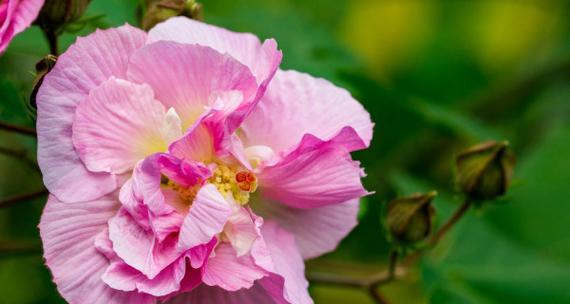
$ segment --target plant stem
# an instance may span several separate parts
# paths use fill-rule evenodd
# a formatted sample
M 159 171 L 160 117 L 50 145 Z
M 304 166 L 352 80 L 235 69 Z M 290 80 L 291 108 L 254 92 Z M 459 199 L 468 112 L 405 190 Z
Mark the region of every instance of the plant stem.
M 399 255 L 398 250 L 392 250 L 388 258 L 388 270 L 380 272 L 372 276 L 364 278 L 357 278 L 325 274 L 312 273 L 308 274 L 309 280 L 318 283 L 351 287 L 365 288 L 376 303 L 383 304 L 387 304 L 388 302 L 382 295 L 378 288 L 381 285 L 389 283 L 396 277 L 397 269 L 397 263 Z
M 27 152 L 24 150 L 17 150 L 4 147 L 0 146 L 0 154 L 3 154 L 7 156 L 12 157 L 20 161 L 21 161 L 27 165 L 32 169 L 37 172 L 41 172 L 41 171 L 35 159 L 30 158 L 27 156 Z
M 28 240 L 26 241 L 4 241 L 0 242 L 0 256 L 9 255 L 15 255 L 20 256 L 23 254 L 36 254 L 41 253 L 41 245 L 38 241 L 34 240 Z
M 421 256 L 426 251 L 437 245 L 441 238 L 446 235 L 449 230 L 460 220 L 469 209 L 473 203 L 468 199 L 466 199 L 447 221 L 434 233 L 427 243 L 427 247 L 416 251 L 408 256 L 403 260 L 403 264 L 405 267 L 409 267 L 417 261 Z
M 433 236 L 429 239 L 428 244 L 430 247 L 435 246 L 444 235 L 459 221 L 468 210 L 471 206 L 471 201 L 467 198 L 463 203 L 454 213 L 439 229 Z
M 50 51 L 50 54 L 57 56 L 59 55 L 58 48 L 58 36 L 55 31 L 48 29 L 44 29 L 44 34 L 48 42 Z
M 42 189 L 37 191 L 28 193 L 22 194 L 17 195 L 3 199 L 0 200 L 0 209 L 12 206 L 22 201 L 26 201 L 29 200 L 46 195 L 48 194 L 48 193 L 47 189 Z
M 33 128 L 26 127 L 20 126 L 15 125 L 0 121 L 0 129 L 8 131 L 26 135 L 33 136 L 37 136 L 36 130 Z
M 382 304 L 387 304 L 388 302 L 381 294 L 378 288 L 381 285 L 386 284 L 394 280 L 395 276 L 395 272 L 399 256 L 399 251 L 393 248 L 389 254 L 388 269 L 388 273 L 386 277 L 380 280 L 371 283 L 369 287 L 369 292 L 371 296 L 377 303 Z

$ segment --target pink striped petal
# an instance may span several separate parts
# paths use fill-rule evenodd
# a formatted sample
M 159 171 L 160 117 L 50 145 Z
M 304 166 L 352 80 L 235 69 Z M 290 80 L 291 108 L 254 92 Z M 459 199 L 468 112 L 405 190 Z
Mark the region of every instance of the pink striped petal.
M 203 46 L 182 44 L 174 42 L 160 41 L 146 46 L 133 54 L 128 71 L 129 78 L 136 82 L 149 84 L 153 89 L 157 98 L 167 107 L 174 107 L 181 118 L 183 127 L 188 128 L 211 106 L 236 108 L 235 94 L 239 95 L 239 102 L 250 103 L 256 95 L 257 87 L 255 80 L 247 67 L 243 65 L 227 54 L 222 54 L 211 48 Z M 234 92 L 234 95 L 227 95 L 226 92 Z M 224 96 L 232 98 L 219 100 Z
M 193 203 L 185 219 L 180 231 L 179 244 L 179 250 L 187 250 L 200 245 L 210 242 L 213 237 L 222 232 L 225 225 L 232 213 L 232 207 L 228 201 L 222 196 L 214 185 L 207 184 L 199 190 Z
M 4 0 L 0 5 L 0 54 L 4 52 L 10 43 L 14 36 L 22 32 L 31 25 L 38 15 L 39 12 L 44 3 L 44 0 Z
M 89 201 L 100 197 L 115 190 L 118 186 L 118 182 L 115 176 L 107 173 L 94 173 L 87 170 L 75 150 L 72 140 L 72 125 L 78 104 L 86 99 L 91 91 L 112 76 L 125 79 L 127 66 L 131 54 L 145 43 L 146 34 L 140 30 L 126 25 L 118 28 L 95 32 L 87 37 L 81 38 L 59 57 L 56 66 L 44 79 L 37 96 L 37 103 L 38 161 L 43 173 L 44 183 L 51 193 L 65 202 Z
M 99 304 L 119 304 L 128 303 L 135 304 L 154 303 L 154 299 L 150 296 L 132 292 L 125 292 L 112 289 L 101 280 L 102 275 L 109 264 L 108 259 L 95 248 L 95 238 L 106 228 L 108 219 L 113 216 L 120 205 L 115 197 L 109 196 L 93 201 L 70 205 L 58 201 L 54 196 L 50 196 L 46 206 L 39 226 L 44 248 L 44 257 L 59 291 L 68 302 L 74 304 L 92 303 Z
M 275 273 L 261 280 L 260 285 L 264 287 L 278 302 L 285 300 L 290 303 L 306 304 L 313 302 L 308 292 L 308 282 L 305 277 L 304 273 L 305 269 L 304 263 L 295 242 L 294 236 L 282 229 L 274 222 L 266 222 L 262 228 L 263 237 L 266 242 L 271 254 L 275 268 Z
M 249 68 L 252 72 L 261 88 L 260 96 L 262 95 L 265 87 L 272 78 L 280 63 L 282 58 L 282 52 L 278 51 L 276 42 L 272 39 L 267 40 L 262 44 L 256 36 L 248 33 L 238 33 L 190 19 L 182 17 L 169 18 L 166 22 L 159 24 L 149 31 L 149 43 L 163 40 L 189 44 L 197 44 L 210 47 L 221 53 L 227 53 Z
M 113 245 L 113 250 L 121 260 L 133 268 L 139 271 L 149 279 L 153 279 L 173 262 L 182 255 L 176 248 L 177 240 L 177 235 L 171 235 L 162 241 L 158 240 L 152 231 L 143 229 L 123 208 L 114 217 L 109 220 L 109 237 Z
M 244 304 L 267 303 L 286 304 L 286 301 L 275 301 L 274 299 L 260 284 L 256 283 L 251 288 L 234 291 L 227 291 L 219 287 L 211 287 L 203 284 L 195 289 L 191 292 L 179 295 L 164 303 L 167 304 L 186 304 L 190 303 L 195 304 Z
M 359 199 L 354 199 L 349 201 L 317 208 L 309 209 L 301 209 L 289 207 L 280 203 L 274 202 L 261 202 L 256 205 L 255 211 L 267 220 L 272 220 L 278 223 L 282 227 L 293 234 L 303 259 L 308 259 L 316 257 L 334 250 L 343 238 L 347 236 L 350 232 L 357 224 L 357 215 L 359 207 Z
M 262 192 L 266 197 L 280 202 L 291 207 L 306 209 L 315 208 L 338 203 L 357 198 L 367 194 L 361 183 L 361 177 L 365 175 L 360 168 L 359 163 L 352 160 L 346 148 L 354 138 L 354 129 L 347 127 L 329 141 L 323 141 L 311 135 L 305 135 L 300 143 L 296 148 L 274 164 L 261 165 L 257 168 L 259 181 Z
M 245 146 L 269 146 L 276 154 L 296 146 L 306 134 L 311 134 L 324 140 L 328 140 L 335 136 L 345 127 L 350 127 L 355 130 L 354 138 L 350 139 L 351 145 L 346 147 L 351 151 L 366 148 L 370 143 L 373 125 L 367 112 L 347 91 L 334 85 L 326 80 L 295 71 L 284 71 L 278 70 L 265 95 L 241 127 Z
M 153 153 L 166 151 L 169 143 L 181 135 L 181 129 L 180 122 L 172 124 L 169 123 L 164 105 L 154 99 L 152 88 L 146 85 L 139 85 L 112 77 L 100 86 L 92 90 L 88 98 L 77 107 L 75 120 L 73 124 L 73 142 L 77 152 L 85 165 L 91 172 L 106 172 L 119 174 L 131 170 L 138 161 Z
M 254 282 L 268 274 L 265 270 L 257 266 L 253 258 L 249 255 L 238 256 L 231 244 L 227 243 L 220 243 L 216 248 L 214 253 L 207 262 L 203 270 L 202 277 L 203 283 L 209 286 L 218 286 L 229 291 L 235 291 L 244 288 L 249 288 L 253 286 Z

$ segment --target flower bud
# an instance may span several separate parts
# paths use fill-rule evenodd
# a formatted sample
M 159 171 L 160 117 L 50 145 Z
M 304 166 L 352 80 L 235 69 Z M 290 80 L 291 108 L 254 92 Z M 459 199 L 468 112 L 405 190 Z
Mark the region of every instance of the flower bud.
M 46 0 L 37 21 L 42 29 L 55 32 L 66 24 L 75 21 L 81 17 L 89 4 L 90 0 L 68 0 L 64 1 L 58 0 Z
M 472 147 L 459 154 L 456 159 L 456 182 L 459 187 L 469 198 L 477 201 L 490 200 L 502 195 L 506 192 L 511 182 L 515 160 L 515 156 L 509 148 L 508 142 L 504 141 L 503 142 L 489 141 Z
M 202 5 L 194 0 L 147 0 L 147 10 L 142 19 L 142 25 L 143 29 L 148 30 L 157 24 L 172 17 L 179 16 L 185 16 L 191 18 L 191 19 L 202 20 Z
M 42 83 L 45 76 L 56 65 L 57 57 L 53 55 L 47 55 L 35 65 L 36 73 L 33 83 L 33 89 L 30 98 L 30 105 L 33 109 L 37 109 L 36 98 L 37 93 Z
M 413 244 L 421 241 L 428 237 L 431 232 L 432 226 L 432 218 L 434 213 L 434 209 L 431 203 L 433 199 L 437 194 L 436 190 L 423 194 L 414 194 L 409 196 L 397 198 L 388 203 L 385 224 L 390 237 L 394 242 L 402 244 Z

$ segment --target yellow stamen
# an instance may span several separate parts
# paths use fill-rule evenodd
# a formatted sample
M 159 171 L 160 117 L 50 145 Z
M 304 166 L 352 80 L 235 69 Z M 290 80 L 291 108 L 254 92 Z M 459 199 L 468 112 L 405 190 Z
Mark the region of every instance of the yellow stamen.
M 257 180 L 254 174 L 248 171 L 240 170 L 223 165 L 218 165 L 214 171 L 212 177 L 210 178 L 210 182 L 215 185 L 220 192 L 225 196 L 232 195 L 235 201 L 241 205 L 247 204 L 251 193 L 255 191 L 257 187 Z

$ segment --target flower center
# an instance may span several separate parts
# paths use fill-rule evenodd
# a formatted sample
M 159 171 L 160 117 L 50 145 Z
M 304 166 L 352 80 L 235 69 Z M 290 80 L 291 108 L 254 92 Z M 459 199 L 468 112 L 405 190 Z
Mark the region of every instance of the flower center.
M 257 178 L 253 173 L 245 170 L 241 170 L 237 168 L 233 168 L 223 165 L 218 165 L 214 171 L 212 177 L 208 180 L 213 184 L 214 184 L 221 193 L 226 196 L 231 194 L 236 202 L 242 205 L 248 204 L 250 193 L 254 193 L 257 188 Z
M 180 185 L 164 176 L 162 176 L 161 180 L 161 184 L 164 188 L 168 189 L 177 193 L 179 203 L 174 203 L 175 207 L 178 207 L 184 209 L 192 205 L 193 201 L 195 198 L 200 188 L 199 184 L 193 185 L 195 186 L 185 187 Z

